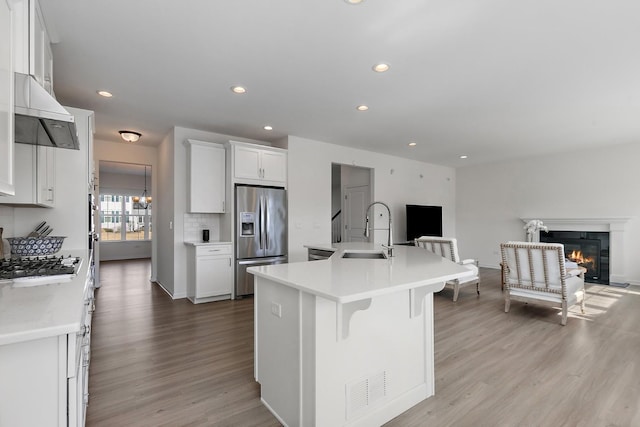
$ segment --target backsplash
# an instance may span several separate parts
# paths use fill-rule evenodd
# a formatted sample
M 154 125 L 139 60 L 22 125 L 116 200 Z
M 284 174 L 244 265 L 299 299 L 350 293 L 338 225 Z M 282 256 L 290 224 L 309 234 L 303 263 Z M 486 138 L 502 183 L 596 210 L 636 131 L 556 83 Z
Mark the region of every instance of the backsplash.
M 3 238 L 10 237 L 17 237 L 14 234 L 14 207 L 0 206 L 0 227 L 3 227 L 4 231 L 3 232 Z
M 215 241 L 219 240 L 219 235 L 220 223 L 218 214 L 208 214 L 204 213 L 200 214 L 190 213 L 185 213 L 184 216 L 183 241 L 202 241 L 202 229 L 210 229 L 210 241 Z

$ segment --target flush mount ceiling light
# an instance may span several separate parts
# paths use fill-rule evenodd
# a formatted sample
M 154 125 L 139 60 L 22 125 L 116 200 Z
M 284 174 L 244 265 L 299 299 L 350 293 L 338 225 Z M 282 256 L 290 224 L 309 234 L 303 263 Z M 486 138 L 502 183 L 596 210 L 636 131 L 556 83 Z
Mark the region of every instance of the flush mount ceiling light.
M 273 127 L 269 125 L 266 125 L 262 128 L 265 130 L 269 131 L 273 130 Z
M 345 0 L 346 3 L 356 5 L 361 3 L 365 0 Z
M 385 63 L 377 63 L 379 64 L 375 64 L 372 68 L 375 72 L 382 73 L 387 71 L 390 69 L 390 65 Z
M 138 141 L 141 136 L 141 133 L 133 131 L 127 130 L 120 130 L 119 132 L 123 140 L 127 142 L 134 142 Z
M 462 159 L 466 159 L 469 157 L 466 155 L 460 155 L 460 157 L 458 158 Z
M 108 91 L 104 90 L 100 90 L 96 92 L 103 97 L 110 98 L 114 95 Z
M 232 86 L 231 89 L 231 91 L 237 94 L 245 94 L 247 89 L 241 86 Z
M 355 108 L 359 111 L 366 111 L 370 108 L 368 106 L 364 105 L 359 105 Z
M 410 147 L 414 147 L 418 144 L 415 142 L 409 142 L 408 145 Z

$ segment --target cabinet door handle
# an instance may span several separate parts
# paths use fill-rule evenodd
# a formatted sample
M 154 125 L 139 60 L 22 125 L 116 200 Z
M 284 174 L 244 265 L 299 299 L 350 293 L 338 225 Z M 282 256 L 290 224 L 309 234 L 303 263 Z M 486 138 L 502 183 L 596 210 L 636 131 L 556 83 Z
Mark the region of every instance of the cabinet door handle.
M 222 212 L 225 212 L 225 201 L 223 201 L 222 204 Z
M 231 259 L 230 257 L 229 259 L 229 267 L 231 267 L 232 266 Z
M 54 189 L 52 188 L 48 188 L 48 190 L 49 198 L 46 200 L 50 201 L 53 201 L 54 199 Z

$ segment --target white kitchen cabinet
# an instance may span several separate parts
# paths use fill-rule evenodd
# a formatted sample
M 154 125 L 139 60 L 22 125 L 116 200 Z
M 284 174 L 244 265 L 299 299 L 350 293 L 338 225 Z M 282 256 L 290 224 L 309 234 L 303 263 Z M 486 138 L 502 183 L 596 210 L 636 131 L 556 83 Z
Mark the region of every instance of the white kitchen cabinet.
M 234 177 L 236 182 L 267 185 L 286 186 L 287 174 L 287 154 L 286 150 L 249 144 L 239 143 L 232 142 L 233 152 L 233 157 Z
M 226 173 L 225 148 L 218 144 L 204 142 L 192 140 L 187 140 L 189 151 L 189 166 L 188 211 L 192 213 L 224 213 L 226 208 L 225 203 L 225 177 Z
M 40 7 L 37 0 L 14 1 L 15 8 L 14 43 L 14 68 L 16 72 L 32 75 L 38 83 L 46 89 L 49 93 L 53 94 L 53 65 L 50 39 Z
M 87 276 L 76 279 L 85 282 L 46 285 L 49 289 L 34 288 L 31 292 L 12 289 L 6 296 L 16 305 L 22 305 L 20 312 L 23 317 L 15 317 L 11 327 L 32 321 L 39 329 L 21 331 L 28 339 L 16 340 L 14 334 L 7 339 L 11 342 L 0 344 L 0 426 L 84 427 L 88 396 L 87 381 L 88 377 L 91 315 L 94 309 L 93 290 L 94 281 L 88 269 Z M 52 312 L 44 314 L 31 313 L 29 307 L 29 298 L 44 298 L 43 302 L 34 301 Z M 64 313 L 73 313 L 74 326 L 67 322 L 67 314 L 62 314 L 64 305 Z M 53 323 L 48 327 L 42 327 L 41 319 L 47 319 Z M 63 294 L 73 300 L 57 297 L 57 293 Z M 77 286 L 80 292 L 70 289 Z M 55 331 L 65 332 L 57 335 Z M 82 310 L 77 304 L 83 304 Z
M 14 16 L 12 8 L 12 2 L 5 0 L 0 0 L 0 203 L 3 195 L 13 195 L 15 191 L 14 162 L 14 100 L 13 33 L 13 26 Z
M 56 148 L 32 145 L 28 144 L 15 144 L 15 176 L 16 180 L 15 191 L 15 195 L 0 198 L 0 204 L 51 207 L 55 206 L 55 200 L 56 190 L 55 186 Z
M 194 244 L 188 246 L 188 274 L 187 295 L 190 301 L 194 303 L 199 303 L 208 302 L 231 298 L 233 291 L 233 264 L 232 245 L 228 243 L 219 244 L 213 243 L 211 244 Z

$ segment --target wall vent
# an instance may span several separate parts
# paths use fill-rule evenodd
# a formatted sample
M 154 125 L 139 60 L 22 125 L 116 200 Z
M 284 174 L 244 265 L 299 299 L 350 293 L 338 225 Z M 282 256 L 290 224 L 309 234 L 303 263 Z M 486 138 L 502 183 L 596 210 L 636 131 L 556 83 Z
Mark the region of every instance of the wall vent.
M 378 401 L 386 397 L 387 391 L 387 387 L 386 370 L 368 377 L 346 385 L 346 415 L 347 419 L 357 416 L 363 409 L 370 408 Z

